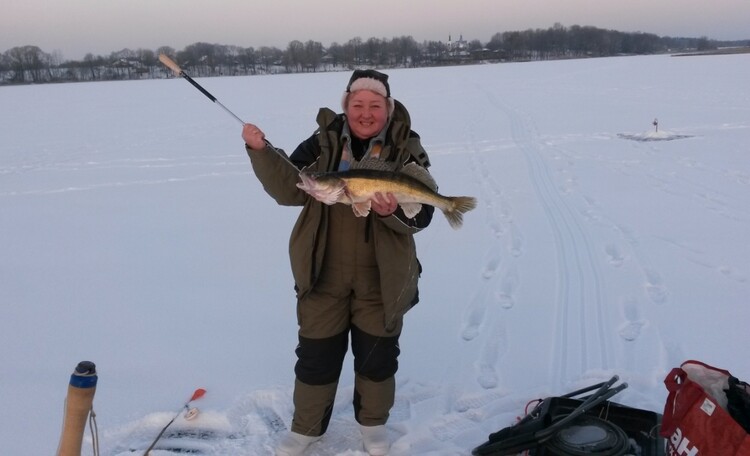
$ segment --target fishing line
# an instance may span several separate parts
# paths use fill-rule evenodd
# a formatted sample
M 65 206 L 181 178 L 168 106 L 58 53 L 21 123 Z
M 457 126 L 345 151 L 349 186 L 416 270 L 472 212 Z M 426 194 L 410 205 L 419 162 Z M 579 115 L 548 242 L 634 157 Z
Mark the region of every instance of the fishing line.
M 93 456 L 99 456 L 100 454 L 98 425 L 96 419 L 96 415 L 93 409 L 92 409 L 89 416 L 89 426 L 92 438 Z
M 160 54 L 159 57 L 160 62 L 169 68 L 175 75 L 183 78 L 192 85 L 214 103 L 221 107 L 228 114 L 244 126 L 246 123 L 237 115 L 225 106 L 213 95 L 193 79 L 175 62 L 165 54 Z M 297 168 L 286 155 L 282 150 L 275 147 L 266 139 L 264 138 L 266 145 L 274 151 L 288 163 L 296 168 Z

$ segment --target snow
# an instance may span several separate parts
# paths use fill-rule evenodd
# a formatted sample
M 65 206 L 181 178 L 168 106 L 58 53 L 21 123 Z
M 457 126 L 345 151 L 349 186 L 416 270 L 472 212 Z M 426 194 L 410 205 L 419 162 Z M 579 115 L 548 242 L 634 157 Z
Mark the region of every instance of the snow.
M 750 143 L 750 57 L 732 55 L 673 59 L 665 55 L 389 71 L 393 93 L 410 109 L 415 129 L 422 137 L 443 195 L 476 195 L 480 207 L 466 215 L 463 228 L 453 231 L 439 213 L 417 240 L 422 265 L 421 302 L 406 316 L 396 402 L 388 427 L 395 455 L 466 455 L 495 431 L 514 422 L 530 399 L 559 395 L 618 375 L 630 385 L 613 401 L 661 413 L 667 393 L 662 382 L 669 369 L 691 358 L 727 369 L 741 379 L 750 379 L 750 366 L 741 351 L 748 345 L 750 274 L 750 161 L 746 144 Z M 299 208 L 279 207 L 265 194 L 252 173 L 240 139 L 240 124 L 183 80 L 167 80 L 0 87 L 0 345 L 0 452 L 21 455 L 51 454 L 57 448 L 69 375 L 80 360 L 95 361 L 100 376 L 94 403 L 103 454 L 116 455 L 145 447 L 199 386 L 209 393 L 194 404 L 202 411 L 194 421 L 176 420 L 173 429 L 209 433 L 191 443 L 214 455 L 268 455 L 290 420 L 296 323 L 286 241 Z M 275 145 L 289 150 L 313 131 L 318 106 L 337 107 L 349 73 L 338 73 L 200 79 L 202 84 L 237 115 L 262 127 Z M 347 359 L 329 432 L 309 452 L 314 455 L 364 455 L 351 412 L 351 359 Z M 652 120 L 659 117 L 659 142 L 654 140 Z M 83 454 L 93 453 L 87 436 Z

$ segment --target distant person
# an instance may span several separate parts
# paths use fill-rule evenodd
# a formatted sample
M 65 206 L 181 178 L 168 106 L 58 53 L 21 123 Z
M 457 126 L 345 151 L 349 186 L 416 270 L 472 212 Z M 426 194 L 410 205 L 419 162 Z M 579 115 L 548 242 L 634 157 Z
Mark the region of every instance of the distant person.
M 364 160 L 382 160 L 398 170 L 408 163 L 415 163 L 426 169 L 429 163 L 418 135 L 412 131 L 409 114 L 403 105 L 392 98 L 387 74 L 369 69 L 353 71 L 342 100 L 343 115 L 322 107 L 317 114 L 318 130 L 297 147 L 288 160 L 281 150 L 274 150 L 258 127 L 251 124 L 244 125 L 242 135 L 255 173 L 267 193 L 281 205 L 303 206 L 291 234 L 290 255 L 297 296 L 298 337 L 296 375 L 293 399 L 295 409 L 290 432 L 281 439 L 276 450 L 276 456 L 300 455 L 326 432 L 332 412 L 339 378 L 351 335 L 355 377 L 353 401 L 355 419 L 359 423 L 365 449 L 371 456 L 388 454 L 390 444 L 385 426 L 395 398 L 395 374 L 398 368 L 399 340 L 405 313 L 418 302 L 417 284 L 421 269 L 412 235 L 429 225 L 435 208 L 426 205 L 412 218 L 406 216 L 392 193 L 377 193 L 371 204 L 371 212 L 366 217 L 356 217 L 351 206 L 341 204 L 325 205 L 297 187 L 302 168 L 320 172 L 346 171 Z

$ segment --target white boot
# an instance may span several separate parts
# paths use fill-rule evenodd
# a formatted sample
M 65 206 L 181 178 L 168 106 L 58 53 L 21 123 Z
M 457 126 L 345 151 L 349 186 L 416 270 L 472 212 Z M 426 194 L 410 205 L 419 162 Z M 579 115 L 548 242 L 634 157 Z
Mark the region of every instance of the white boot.
M 278 444 L 275 454 L 277 456 L 297 456 L 302 455 L 309 445 L 310 445 L 321 438 L 321 436 L 307 436 L 293 432 L 290 432 L 282 438 Z
M 364 426 L 360 425 L 360 428 L 363 439 L 364 450 L 367 451 L 370 456 L 384 456 L 388 454 L 390 446 L 390 443 L 388 439 L 386 427 L 384 425 L 370 426 Z

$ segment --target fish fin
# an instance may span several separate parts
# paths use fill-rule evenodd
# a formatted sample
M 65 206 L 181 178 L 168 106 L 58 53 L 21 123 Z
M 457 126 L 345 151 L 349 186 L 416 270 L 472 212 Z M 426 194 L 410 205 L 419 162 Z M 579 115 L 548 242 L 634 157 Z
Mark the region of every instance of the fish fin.
M 458 197 L 449 197 L 451 203 L 449 208 L 442 210 L 451 227 L 457 229 L 461 227 L 463 222 L 463 214 L 475 208 L 477 204 L 477 200 L 473 197 L 462 196 Z
M 312 195 L 315 199 L 328 205 L 332 205 L 338 202 L 341 198 L 344 193 L 344 188 L 340 188 L 333 192 L 317 192 Z
M 352 209 L 354 213 L 357 217 L 367 217 L 371 209 L 371 200 L 366 201 L 352 204 Z
M 436 192 L 438 188 L 437 183 L 427 169 L 413 162 L 409 162 L 400 171 L 400 172 L 416 179 L 428 186 L 431 189 Z
M 395 171 L 396 166 L 396 162 L 389 162 L 375 158 L 365 158 L 364 160 L 358 161 L 353 162 L 350 169 L 370 169 L 380 171 L 387 171 L 391 172 Z
M 413 218 L 421 211 L 422 205 L 421 203 L 401 203 L 400 206 L 404 213 L 407 218 Z
M 297 187 L 303 190 L 316 200 L 321 202 L 327 205 L 332 205 L 338 202 L 341 197 L 343 193 L 343 189 L 339 189 L 332 192 L 328 191 L 326 192 L 313 189 L 307 187 L 302 183 L 298 183 Z

